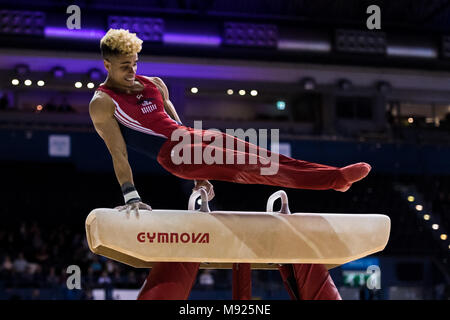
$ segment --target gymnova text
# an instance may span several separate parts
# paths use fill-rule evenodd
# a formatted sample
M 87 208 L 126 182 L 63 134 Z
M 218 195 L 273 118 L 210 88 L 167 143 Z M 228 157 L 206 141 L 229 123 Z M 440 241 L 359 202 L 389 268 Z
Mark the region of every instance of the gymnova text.
M 171 136 L 171 141 L 178 142 L 172 149 L 171 154 L 171 159 L 174 165 L 184 164 L 229 165 L 239 164 L 246 165 L 258 165 L 261 175 L 274 175 L 278 172 L 279 166 L 279 129 L 270 129 L 270 134 L 271 150 L 267 150 L 268 142 L 268 129 L 262 129 L 257 130 L 252 128 L 246 130 L 240 129 L 226 129 L 224 133 L 217 129 L 210 129 L 202 131 L 202 121 L 194 121 L 193 131 L 188 132 L 185 128 L 174 130 Z

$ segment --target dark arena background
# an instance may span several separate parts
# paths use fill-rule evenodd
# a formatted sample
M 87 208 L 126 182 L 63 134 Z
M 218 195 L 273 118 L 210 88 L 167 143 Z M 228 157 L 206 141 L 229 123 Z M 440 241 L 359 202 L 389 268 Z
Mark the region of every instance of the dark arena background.
M 287 191 L 291 212 L 336 213 L 375 213 L 387 215 L 391 220 L 390 238 L 385 250 L 331 269 L 330 274 L 344 300 L 449 300 L 450 293 L 450 1 L 365 1 L 361 0 L 231 1 L 220 0 L 36 1 L 0 1 L 0 171 L 1 175 L 0 272 L 0 300 L 24 300 L 135 299 L 150 270 L 132 267 L 91 253 L 86 240 L 85 219 L 94 208 L 112 208 L 123 204 L 123 198 L 107 148 L 95 130 L 89 115 L 89 103 L 95 90 L 107 77 L 98 44 L 109 28 L 124 28 L 136 33 L 144 42 L 139 57 L 137 74 L 160 77 L 167 85 L 171 99 L 184 125 L 193 126 L 195 120 L 203 120 L 203 129 L 279 129 L 279 151 L 294 158 L 341 167 L 358 162 L 368 162 L 373 168 L 366 178 L 354 184 L 347 192 L 303 190 L 213 181 L 216 197 L 209 203 L 211 210 L 246 211 L 265 211 L 267 198 L 279 189 Z M 186 209 L 194 183 L 169 174 L 155 161 L 129 150 L 129 160 L 140 197 L 154 209 Z M 232 271 L 228 269 L 200 269 L 189 299 L 225 300 L 232 296 Z M 290 300 L 278 270 L 252 270 L 252 300 Z M 81 271 L 81 289 L 68 289 L 69 266 L 78 266 Z M 380 285 L 374 288 L 367 285 L 371 265 L 379 268 Z M 379 26 L 368 8 L 373 5 L 380 9 Z M 71 4 L 79 7 L 79 30 L 74 19 Z

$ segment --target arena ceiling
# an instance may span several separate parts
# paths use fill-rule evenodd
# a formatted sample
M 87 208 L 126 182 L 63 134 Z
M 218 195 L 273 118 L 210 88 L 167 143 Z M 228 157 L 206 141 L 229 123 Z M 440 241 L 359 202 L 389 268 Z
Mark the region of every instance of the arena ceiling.
M 172 15 L 191 15 L 204 18 L 221 16 L 226 18 L 259 19 L 290 23 L 298 23 L 316 25 L 333 25 L 352 24 L 356 25 L 364 23 L 367 17 L 366 10 L 368 6 L 375 4 L 381 7 L 383 26 L 387 28 L 401 28 L 415 30 L 434 31 L 445 32 L 450 31 L 450 0 L 313 0 L 283 0 L 279 1 L 269 0 L 242 0 L 238 1 L 220 0 L 130 0 L 126 1 L 112 0 L 86 0 L 75 2 L 82 8 L 96 10 L 126 11 L 128 14 L 134 12 L 139 15 L 148 12 Z M 2 7 L 12 7 L 25 9 L 44 8 L 55 10 L 71 5 L 74 1 L 44 0 L 39 1 L 31 0 L 15 0 L 15 2 L 0 0 Z

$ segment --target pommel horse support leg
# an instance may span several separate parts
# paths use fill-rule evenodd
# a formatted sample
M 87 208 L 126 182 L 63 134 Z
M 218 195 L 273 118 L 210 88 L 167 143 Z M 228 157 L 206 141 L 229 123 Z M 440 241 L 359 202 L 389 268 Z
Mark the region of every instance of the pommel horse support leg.
M 187 299 L 194 284 L 199 268 L 233 268 L 233 299 L 251 299 L 251 269 L 279 269 L 285 285 L 292 299 L 341 299 L 339 294 L 329 274 L 329 269 L 383 250 L 388 242 L 390 230 L 390 218 L 379 214 L 354 214 L 290 213 L 286 193 L 280 190 L 269 197 L 266 212 L 209 211 L 205 189 L 200 189 L 192 194 L 189 200 L 188 210 L 141 210 L 139 215 L 111 209 L 95 209 L 86 218 L 86 233 L 89 246 L 92 252 L 137 268 L 153 268 L 139 295 L 139 299 Z M 273 204 L 280 197 L 282 205 L 280 212 L 273 212 Z M 203 197 L 200 210 L 195 210 L 195 202 L 199 196 Z

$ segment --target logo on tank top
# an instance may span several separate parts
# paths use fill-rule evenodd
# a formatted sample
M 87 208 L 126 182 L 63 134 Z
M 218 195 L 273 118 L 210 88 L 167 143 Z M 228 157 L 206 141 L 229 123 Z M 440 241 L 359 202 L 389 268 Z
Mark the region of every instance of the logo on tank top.
M 153 102 L 149 101 L 143 101 L 140 105 L 142 113 L 145 114 L 152 112 L 157 109 L 157 107 Z

